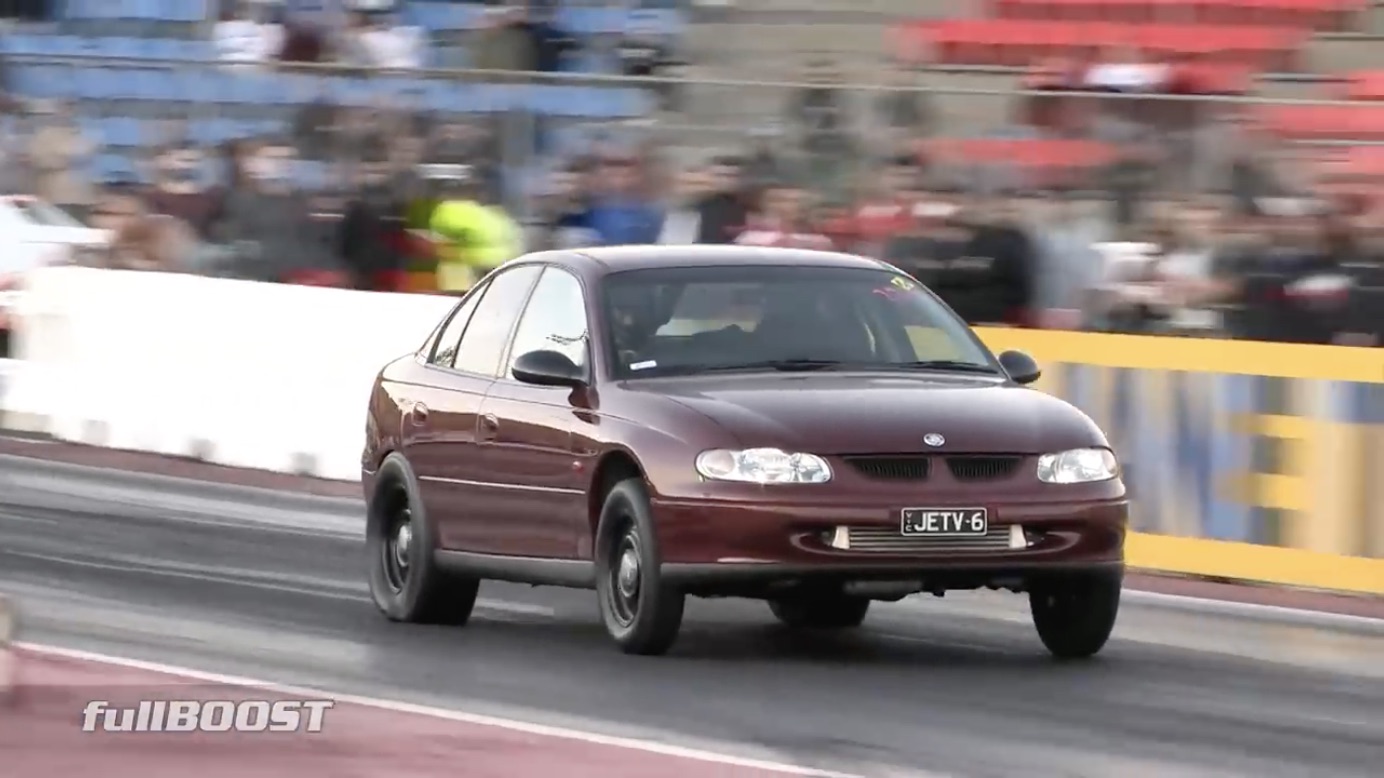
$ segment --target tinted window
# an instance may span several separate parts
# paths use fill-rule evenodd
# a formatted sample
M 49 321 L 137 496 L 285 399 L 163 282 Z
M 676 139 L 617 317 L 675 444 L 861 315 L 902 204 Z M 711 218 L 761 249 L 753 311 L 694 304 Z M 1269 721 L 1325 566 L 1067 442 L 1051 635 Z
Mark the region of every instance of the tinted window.
M 993 359 L 961 322 L 919 284 L 891 270 L 779 266 L 722 266 L 629 271 L 608 276 L 603 287 L 615 377 L 693 373 L 705 370 L 774 369 L 750 366 L 767 361 L 812 360 L 873 369 L 918 369 L 920 361 L 949 360 L 993 370 Z
M 541 277 L 528 304 L 515 335 L 514 344 L 510 352 L 510 366 L 522 354 L 538 350 L 553 350 L 565 354 L 578 366 L 585 367 L 587 360 L 587 324 L 584 299 L 579 281 L 567 271 L 548 267 Z
M 429 362 L 438 366 L 452 367 L 462 335 L 479 301 L 485 293 L 485 289 L 478 289 L 456 308 L 442 329 L 435 342 Z
M 457 370 L 484 375 L 496 375 L 505 344 L 531 287 L 541 268 L 533 266 L 524 266 L 505 271 L 494 277 L 474 313 L 471 325 L 466 328 L 454 365 Z

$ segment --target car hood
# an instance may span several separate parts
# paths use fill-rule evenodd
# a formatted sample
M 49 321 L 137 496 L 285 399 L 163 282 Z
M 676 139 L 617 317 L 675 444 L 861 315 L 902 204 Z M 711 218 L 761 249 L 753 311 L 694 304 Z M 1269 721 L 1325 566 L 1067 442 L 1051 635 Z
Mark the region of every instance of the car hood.
M 945 437 L 941 451 L 976 453 L 1038 453 L 1107 443 L 1103 434 L 1088 417 L 1064 401 L 1038 391 L 985 377 L 938 375 L 878 375 L 817 373 L 703 377 L 658 381 L 657 393 L 710 417 L 746 447 L 768 446 L 825 454 L 901 453 L 928 450 L 922 439 L 931 432 Z

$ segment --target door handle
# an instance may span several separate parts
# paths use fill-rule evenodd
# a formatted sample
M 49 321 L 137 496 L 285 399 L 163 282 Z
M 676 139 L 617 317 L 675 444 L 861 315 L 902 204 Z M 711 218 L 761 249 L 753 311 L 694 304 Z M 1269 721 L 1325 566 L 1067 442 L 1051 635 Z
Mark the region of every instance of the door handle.
M 480 419 L 482 434 L 482 439 L 491 439 L 497 435 L 499 427 L 499 420 L 494 414 L 483 414 Z
M 410 419 L 416 424 L 423 424 L 427 421 L 429 413 L 427 406 L 420 402 L 416 402 L 410 407 L 409 414 Z

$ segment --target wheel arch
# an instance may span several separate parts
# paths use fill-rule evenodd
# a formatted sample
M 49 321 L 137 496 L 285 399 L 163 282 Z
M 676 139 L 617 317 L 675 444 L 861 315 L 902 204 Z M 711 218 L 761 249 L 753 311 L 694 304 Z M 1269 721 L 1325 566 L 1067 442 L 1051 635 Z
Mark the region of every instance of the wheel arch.
M 621 481 L 631 477 L 647 481 L 647 476 L 643 467 L 631 452 L 622 448 L 614 448 L 601 455 L 597 462 L 588 491 L 588 539 L 594 541 L 598 528 L 606 497 L 612 488 Z
M 380 520 L 393 508 L 397 507 L 396 501 L 400 499 L 408 501 L 410 492 L 416 490 L 416 480 L 411 467 L 401 452 L 390 451 L 382 457 L 377 468 L 372 474 L 366 506 L 367 532 L 375 530 Z

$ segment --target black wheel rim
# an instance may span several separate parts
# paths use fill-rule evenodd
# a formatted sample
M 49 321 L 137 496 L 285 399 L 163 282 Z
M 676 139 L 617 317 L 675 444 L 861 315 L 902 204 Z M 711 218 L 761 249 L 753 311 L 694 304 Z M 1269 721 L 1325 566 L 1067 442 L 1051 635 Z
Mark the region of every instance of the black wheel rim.
M 607 598 L 612 616 L 623 627 L 631 626 L 638 614 L 643 592 L 642 567 L 642 546 L 632 524 L 612 542 L 610 561 L 607 572 Z
M 408 583 L 414 547 L 410 509 L 403 503 L 389 518 L 383 528 L 384 534 L 381 545 L 381 562 L 387 584 L 396 592 L 401 592 Z

